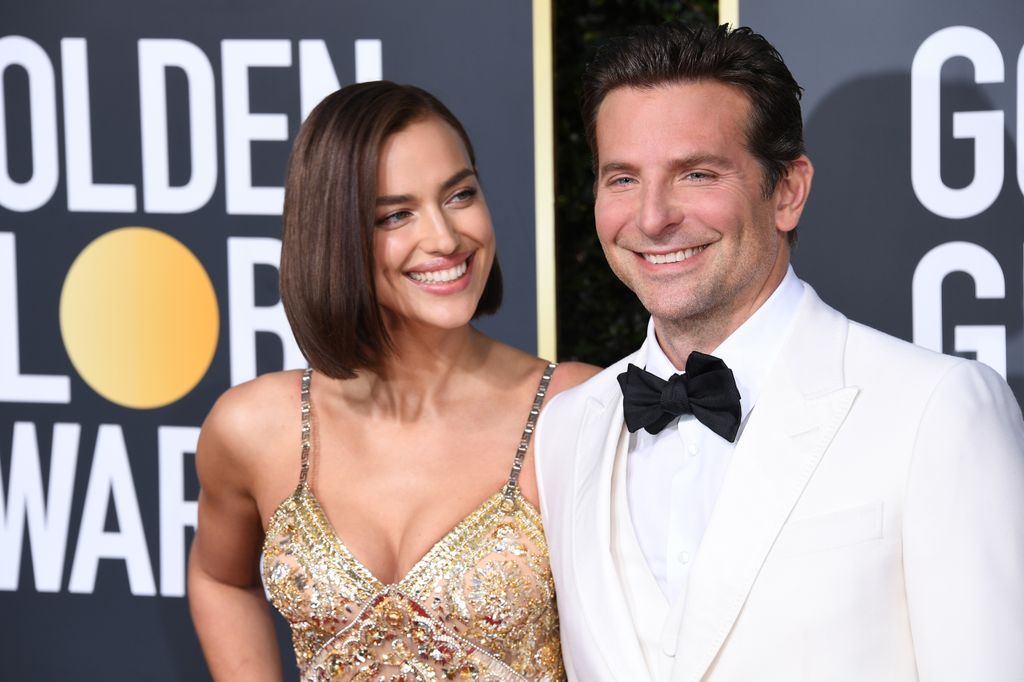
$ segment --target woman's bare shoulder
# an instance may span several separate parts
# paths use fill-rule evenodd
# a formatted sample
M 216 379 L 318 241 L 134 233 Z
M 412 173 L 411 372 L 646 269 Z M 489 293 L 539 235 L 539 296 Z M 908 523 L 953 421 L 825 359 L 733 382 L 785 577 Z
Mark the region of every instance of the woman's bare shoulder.
M 549 385 L 548 395 L 553 396 L 562 391 L 573 387 L 589 379 L 601 371 L 601 368 L 590 364 L 573 361 L 559 363 Z
M 500 342 L 490 339 L 491 346 L 489 368 L 492 375 L 503 377 L 502 386 L 520 386 L 525 390 L 530 387 L 535 387 L 548 361 Z M 548 385 L 547 393 L 549 397 L 580 384 L 601 371 L 600 367 L 576 361 L 558 362 Z
M 290 442 L 295 441 L 299 434 L 301 370 L 269 373 L 228 389 L 219 397 L 204 422 L 200 439 L 200 458 L 205 452 L 215 451 L 217 460 L 228 465 L 245 464 L 245 460 L 256 457 L 285 438 Z
M 299 414 L 302 371 L 293 370 L 266 374 L 228 389 L 218 399 L 207 417 L 204 427 L 211 425 L 237 435 L 261 429 L 271 428 L 286 419 L 292 422 Z

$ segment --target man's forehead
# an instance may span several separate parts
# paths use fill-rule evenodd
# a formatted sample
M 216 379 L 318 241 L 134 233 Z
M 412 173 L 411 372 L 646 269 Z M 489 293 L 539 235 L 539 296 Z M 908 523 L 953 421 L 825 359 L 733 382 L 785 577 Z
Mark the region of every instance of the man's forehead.
M 609 90 L 602 99 L 597 109 L 596 120 L 600 122 L 601 114 L 617 106 L 635 107 L 647 104 L 662 104 L 673 102 L 681 105 L 700 99 L 709 99 L 714 101 L 727 100 L 731 107 L 742 106 L 745 112 L 750 106 L 750 99 L 746 92 L 738 86 L 714 79 L 668 81 L 649 85 L 622 85 Z
M 648 87 L 622 86 L 611 90 L 599 105 L 595 119 L 595 135 L 598 146 L 604 143 L 630 142 L 628 138 L 666 137 L 670 130 L 684 136 L 719 133 L 744 132 L 748 129 L 751 105 L 745 92 L 736 86 L 713 80 L 702 80 L 664 83 Z

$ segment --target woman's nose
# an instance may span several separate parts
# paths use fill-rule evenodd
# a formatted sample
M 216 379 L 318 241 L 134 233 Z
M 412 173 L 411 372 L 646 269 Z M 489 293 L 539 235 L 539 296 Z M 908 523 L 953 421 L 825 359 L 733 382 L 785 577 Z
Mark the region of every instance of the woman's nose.
M 425 251 L 436 253 L 449 254 L 457 251 L 460 241 L 458 232 L 455 228 L 451 217 L 442 209 L 426 212 L 423 227 L 424 231 L 423 242 L 423 247 Z

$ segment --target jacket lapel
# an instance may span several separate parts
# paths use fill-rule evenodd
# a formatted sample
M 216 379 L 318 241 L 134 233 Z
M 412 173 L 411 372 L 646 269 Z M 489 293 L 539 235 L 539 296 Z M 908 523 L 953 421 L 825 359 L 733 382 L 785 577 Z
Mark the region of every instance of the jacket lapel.
M 575 459 L 572 549 L 573 575 L 578 601 L 596 649 L 590 654 L 599 658 L 602 668 L 607 671 L 609 680 L 640 680 L 649 676 L 638 641 L 632 633 L 632 619 L 620 584 L 611 550 L 611 501 L 612 479 L 616 455 L 625 449 L 629 438 L 622 417 L 622 399 L 616 384 L 600 396 L 589 398 L 582 421 Z M 644 355 L 643 349 L 622 364 Z
M 677 655 L 672 682 L 699 682 L 713 662 L 735 622 L 766 557 L 827 448 L 851 408 L 858 389 L 843 386 L 842 364 L 848 321 L 819 300 L 808 286 L 791 336 L 741 434 L 689 579 L 677 645 Z

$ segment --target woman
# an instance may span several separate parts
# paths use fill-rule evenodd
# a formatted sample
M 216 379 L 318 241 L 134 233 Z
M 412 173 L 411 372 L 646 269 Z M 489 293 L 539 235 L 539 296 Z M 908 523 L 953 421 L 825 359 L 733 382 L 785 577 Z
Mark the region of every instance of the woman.
M 264 592 L 290 623 L 302 680 L 563 680 L 557 621 L 528 440 L 542 400 L 590 376 L 595 368 L 571 362 L 555 367 L 483 335 L 469 325 L 474 316 L 495 312 L 502 296 L 494 233 L 476 172 L 472 146 L 462 126 L 438 100 L 418 88 L 379 81 L 347 87 L 329 96 L 311 113 L 295 141 L 287 177 L 281 270 L 282 299 L 295 335 L 313 370 L 271 374 L 231 389 L 218 401 L 204 424 L 196 457 L 200 479 L 199 524 L 189 563 L 190 607 L 211 670 L 216 680 L 280 680 L 281 668 Z

